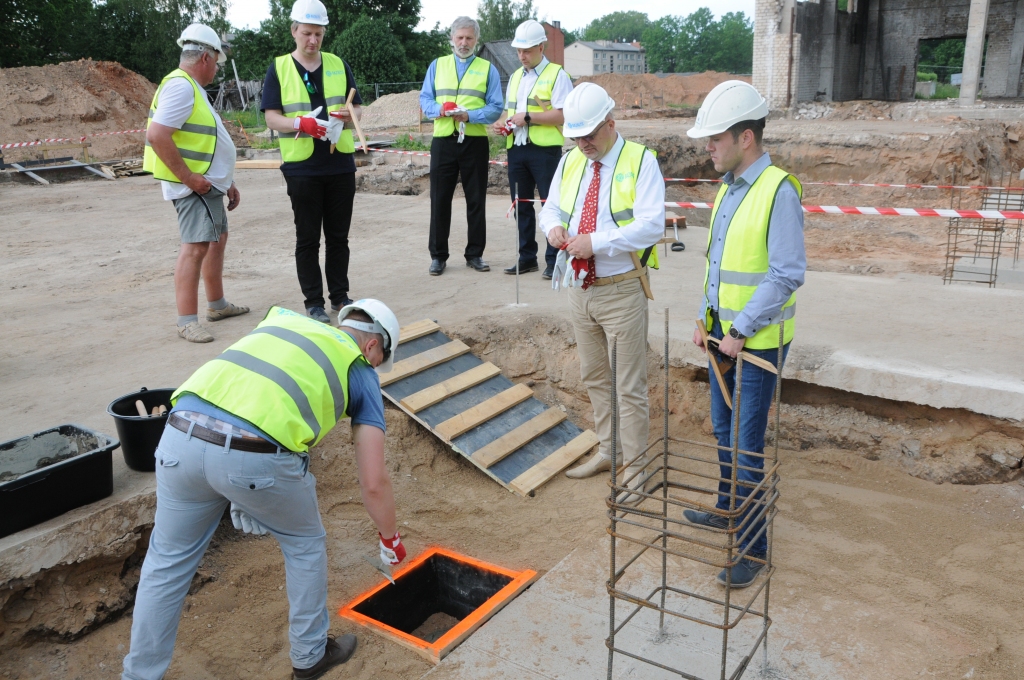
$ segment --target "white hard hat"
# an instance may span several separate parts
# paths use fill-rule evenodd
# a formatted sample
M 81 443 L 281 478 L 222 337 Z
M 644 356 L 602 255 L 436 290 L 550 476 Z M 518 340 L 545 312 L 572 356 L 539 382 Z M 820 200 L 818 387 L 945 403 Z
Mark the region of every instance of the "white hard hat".
M 214 30 L 208 26 L 199 23 L 195 23 L 186 27 L 177 41 L 178 47 L 184 47 L 188 43 L 202 45 L 218 52 L 218 63 L 224 63 L 226 60 L 226 56 L 223 50 L 220 38 Z
M 546 32 L 543 26 L 540 22 L 531 19 L 520 24 L 516 29 L 514 38 L 511 43 L 511 48 L 527 49 L 540 44 L 548 40 Z
M 293 22 L 325 26 L 329 24 L 327 10 L 324 4 L 319 0 L 296 0 L 293 5 L 290 18 Z
M 386 373 L 391 371 L 394 359 L 394 352 L 397 348 L 399 343 L 399 325 L 396 315 L 382 302 L 375 299 L 360 299 L 342 308 L 338 316 L 339 327 L 349 327 L 369 333 L 381 334 L 384 338 L 384 348 L 387 358 L 376 370 L 380 373 Z M 373 319 L 373 324 L 346 318 L 350 313 L 360 309 Z
M 694 127 L 686 131 L 690 138 L 702 138 L 720 134 L 726 131 L 735 124 L 745 121 L 755 121 L 767 117 L 769 111 L 767 102 L 751 84 L 737 80 L 729 80 L 721 83 L 711 90 L 698 111 Z
M 564 136 L 572 138 L 588 135 L 604 121 L 609 113 L 614 109 L 615 102 L 600 85 L 586 81 L 573 89 L 565 99 L 563 111 L 564 119 Z

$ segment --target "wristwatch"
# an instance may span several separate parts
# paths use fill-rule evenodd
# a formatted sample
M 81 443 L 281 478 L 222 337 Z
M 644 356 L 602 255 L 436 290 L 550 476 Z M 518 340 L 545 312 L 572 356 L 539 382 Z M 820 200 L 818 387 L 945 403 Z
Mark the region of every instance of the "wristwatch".
M 528 126 L 531 122 L 531 116 L 529 112 L 525 112 L 524 119 Z
M 747 337 L 741 333 L 737 330 L 735 326 L 731 326 L 729 332 L 729 337 L 736 339 L 744 339 Z

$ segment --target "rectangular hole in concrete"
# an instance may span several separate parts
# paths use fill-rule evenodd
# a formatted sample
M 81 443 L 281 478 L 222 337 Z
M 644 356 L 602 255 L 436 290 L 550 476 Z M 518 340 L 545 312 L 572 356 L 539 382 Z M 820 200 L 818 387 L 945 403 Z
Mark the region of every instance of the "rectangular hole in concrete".
M 339 614 L 418 652 L 436 663 L 530 584 L 538 575 L 532 570 L 516 572 L 438 548 L 431 548 L 394 573 L 395 585 L 385 581 L 343 607 Z

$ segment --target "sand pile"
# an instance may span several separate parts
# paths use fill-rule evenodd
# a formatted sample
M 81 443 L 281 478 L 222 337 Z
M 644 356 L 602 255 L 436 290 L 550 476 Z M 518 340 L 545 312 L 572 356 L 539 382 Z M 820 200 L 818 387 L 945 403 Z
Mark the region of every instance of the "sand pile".
M 0 70 L 0 143 L 25 142 L 48 138 L 78 137 L 89 134 L 140 128 L 145 126 L 148 111 L 156 86 L 142 76 L 115 63 L 82 60 L 53 65 L 4 69 Z M 143 134 L 137 133 L 90 138 L 90 156 L 103 159 L 141 157 L 144 142 Z M 10 159 L 30 157 L 33 151 L 12 149 L 5 151 L 5 157 Z
M 363 108 L 363 116 L 361 120 L 361 125 L 364 130 L 379 130 L 398 127 L 414 127 L 418 125 L 420 113 L 419 104 L 419 89 L 407 92 L 382 96 L 371 104 Z
M 654 74 L 633 75 L 619 74 L 603 74 L 581 77 L 574 83 L 594 82 L 605 88 L 621 107 L 639 106 L 642 92 L 644 108 L 650 107 L 654 96 L 664 96 L 664 104 L 687 105 L 697 107 L 710 90 L 725 80 L 738 79 L 750 83 L 750 76 L 738 76 L 731 74 L 708 71 L 703 73 L 691 75 L 665 74 L 661 76 Z

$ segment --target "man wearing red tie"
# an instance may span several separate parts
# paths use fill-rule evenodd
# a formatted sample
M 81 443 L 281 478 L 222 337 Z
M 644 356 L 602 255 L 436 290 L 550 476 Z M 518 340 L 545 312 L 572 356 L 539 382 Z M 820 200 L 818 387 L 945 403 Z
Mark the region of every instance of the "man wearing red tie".
M 583 380 L 594 408 L 595 430 L 601 442 L 597 453 L 588 462 L 566 473 L 568 477 L 583 478 L 611 469 L 611 373 L 610 354 L 613 341 L 617 343 L 617 390 L 619 402 L 619 464 L 629 464 L 625 477 L 639 483 L 635 474 L 646 462 L 640 457 L 647 446 L 649 423 L 646 357 L 648 326 L 649 269 L 659 267 L 655 245 L 665 231 L 664 180 L 653 151 L 637 143 L 625 141 L 617 132 L 611 114 L 615 101 L 597 84 L 583 83 L 566 97 L 564 136 L 576 139 L 576 148 L 563 156 L 556 170 L 538 223 L 551 245 L 561 250 L 553 278 L 553 287 L 569 286 L 570 318 L 574 328 Z M 632 494 L 625 502 L 640 498 Z

